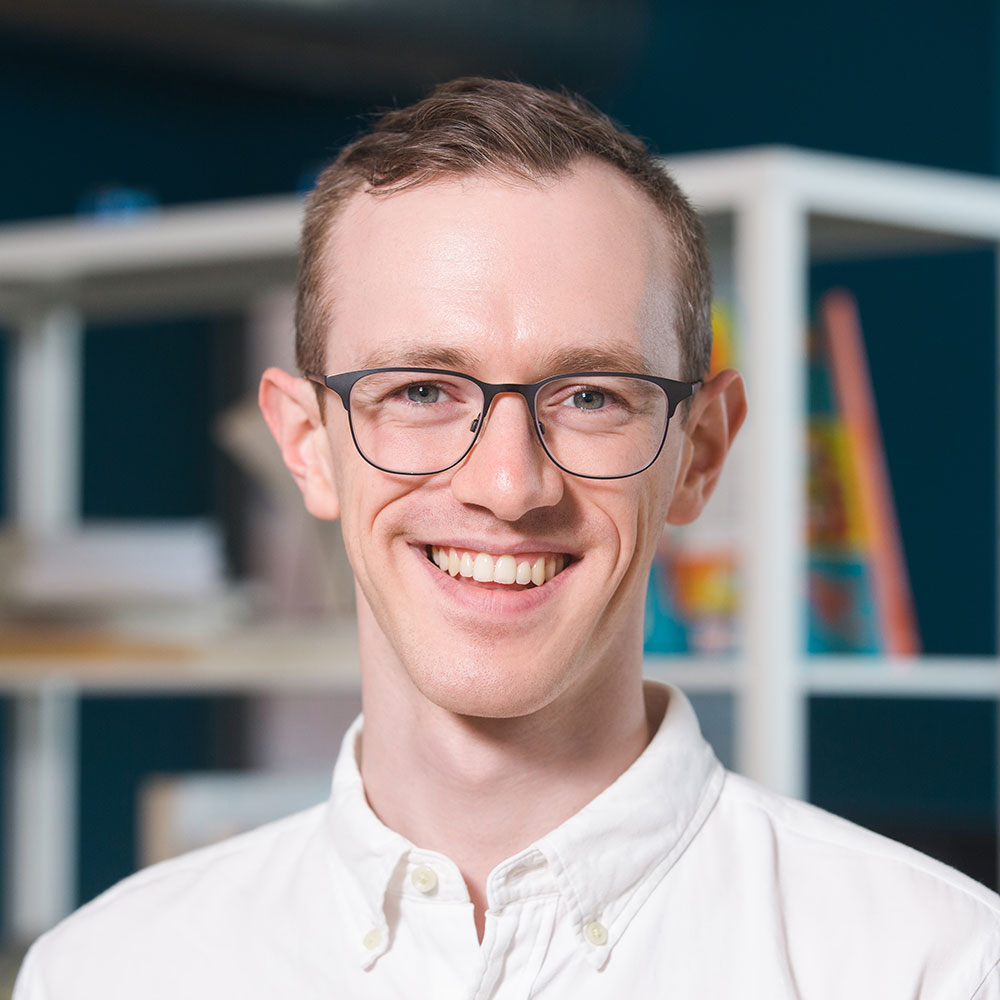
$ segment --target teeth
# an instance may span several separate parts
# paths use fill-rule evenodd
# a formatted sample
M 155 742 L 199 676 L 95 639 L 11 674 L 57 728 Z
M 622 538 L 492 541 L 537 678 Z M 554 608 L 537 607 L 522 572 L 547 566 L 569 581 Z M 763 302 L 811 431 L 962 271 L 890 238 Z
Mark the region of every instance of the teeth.
M 473 579 L 479 582 L 493 582 L 495 564 L 494 560 L 490 555 L 480 552 L 475 557 L 473 569 Z
M 460 566 L 459 571 L 463 577 L 469 578 L 473 577 L 474 571 L 473 560 L 472 555 L 468 552 L 464 552 L 460 559 Z
M 504 554 L 496 557 L 484 552 L 457 551 L 454 547 L 430 546 L 431 559 L 440 569 L 454 577 L 458 575 L 480 582 L 492 582 L 508 585 L 512 584 L 541 586 L 563 570 L 566 565 L 566 556 L 559 554 L 540 556 L 532 562 L 525 560 L 518 561 L 514 555 Z
M 497 583 L 508 584 L 513 584 L 516 580 L 517 566 L 515 558 L 511 555 L 502 555 L 496 561 L 493 576 L 493 581 Z

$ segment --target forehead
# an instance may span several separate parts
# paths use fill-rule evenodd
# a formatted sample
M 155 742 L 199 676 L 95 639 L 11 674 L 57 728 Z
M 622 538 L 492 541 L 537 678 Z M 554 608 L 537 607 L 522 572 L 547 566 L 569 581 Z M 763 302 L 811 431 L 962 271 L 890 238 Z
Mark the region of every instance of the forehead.
M 328 370 L 336 371 L 390 364 L 444 364 L 449 354 L 483 378 L 528 380 L 554 373 L 544 368 L 573 355 L 622 360 L 622 367 L 647 369 L 669 375 L 679 356 L 673 332 L 673 271 L 667 227 L 651 201 L 614 168 L 595 161 L 584 161 L 563 177 L 537 182 L 490 176 L 447 178 L 388 196 L 359 192 L 350 199 L 335 224 L 322 259 L 327 312 L 331 319 L 327 346 Z

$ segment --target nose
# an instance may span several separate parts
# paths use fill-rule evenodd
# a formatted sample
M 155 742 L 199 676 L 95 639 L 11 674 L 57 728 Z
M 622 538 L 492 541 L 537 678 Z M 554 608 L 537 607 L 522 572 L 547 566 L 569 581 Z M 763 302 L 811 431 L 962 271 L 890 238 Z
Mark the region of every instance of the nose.
M 526 401 L 516 394 L 502 394 L 494 399 L 474 447 L 452 475 L 451 488 L 453 494 L 460 502 L 485 508 L 504 521 L 515 522 L 533 509 L 556 506 L 563 497 L 564 483 L 563 474 L 547 456 L 539 442 Z

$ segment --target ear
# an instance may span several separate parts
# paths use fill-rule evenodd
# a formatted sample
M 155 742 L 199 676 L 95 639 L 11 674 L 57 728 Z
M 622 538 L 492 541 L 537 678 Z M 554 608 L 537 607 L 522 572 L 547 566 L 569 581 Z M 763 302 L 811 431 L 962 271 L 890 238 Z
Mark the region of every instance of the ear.
M 262 375 L 258 397 L 259 404 L 265 420 L 280 449 L 285 463 L 303 494 L 307 510 L 319 519 L 332 520 L 339 517 L 340 509 L 328 437 L 313 383 L 277 368 L 269 368 Z
M 744 420 L 747 408 L 743 380 L 737 372 L 727 369 L 706 382 L 692 398 L 686 423 L 682 425 L 685 435 L 682 447 L 681 464 L 667 519 L 670 524 L 686 524 L 697 518 L 714 489 L 730 446 Z

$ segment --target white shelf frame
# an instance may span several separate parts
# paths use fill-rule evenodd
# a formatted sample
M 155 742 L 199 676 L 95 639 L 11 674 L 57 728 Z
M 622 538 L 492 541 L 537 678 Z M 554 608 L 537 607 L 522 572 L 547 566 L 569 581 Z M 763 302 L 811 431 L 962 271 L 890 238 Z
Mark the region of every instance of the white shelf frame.
M 1000 242 L 1000 182 L 989 178 L 777 147 L 670 158 L 667 164 L 707 219 L 732 222 L 736 318 L 752 407 L 740 444 L 752 474 L 743 488 L 742 647 L 733 661 L 649 658 L 648 673 L 692 689 L 735 693 L 738 767 L 753 778 L 790 795 L 806 794 L 806 698 L 810 693 L 993 698 L 1000 696 L 1000 672 L 994 659 L 834 659 L 805 662 L 802 605 L 805 582 L 804 522 L 805 344 L 808 261 L 829 251 L 859 256 L 885 250 Z M 269 284 L 286 284 L 294 269 L 302 202 L 292 196 L 172 209 L 119 224 L 62 220 L 0 227 L 0 319 L 14 338 L 8 382 L 10 467 L 6 477 L 15 527 L 28 535 L 55 534 L 73 525 L 79 509 L 80 337 L 88 318 L 236 309 Z M 281 657 L 282 675 L 235 669 L 224 649 L 207 650 L 182 670 L 158 661 L 115 665 L 0 660 L 0 690 L 13 696 L 16 712 L 9 771 L 16 807 L 7 862 L 13 889 L 7 912 L 8 927 L 28 937 L 61 916 L 67 904 L 66 881 L 73 870 L 75 740 L 73 700 L 81 692 L 329 690 L 356 685 L 356 639 L 342 635 L 308 653 Z M 46 851 L 45 864 L 37 861 L 39 843 Z

